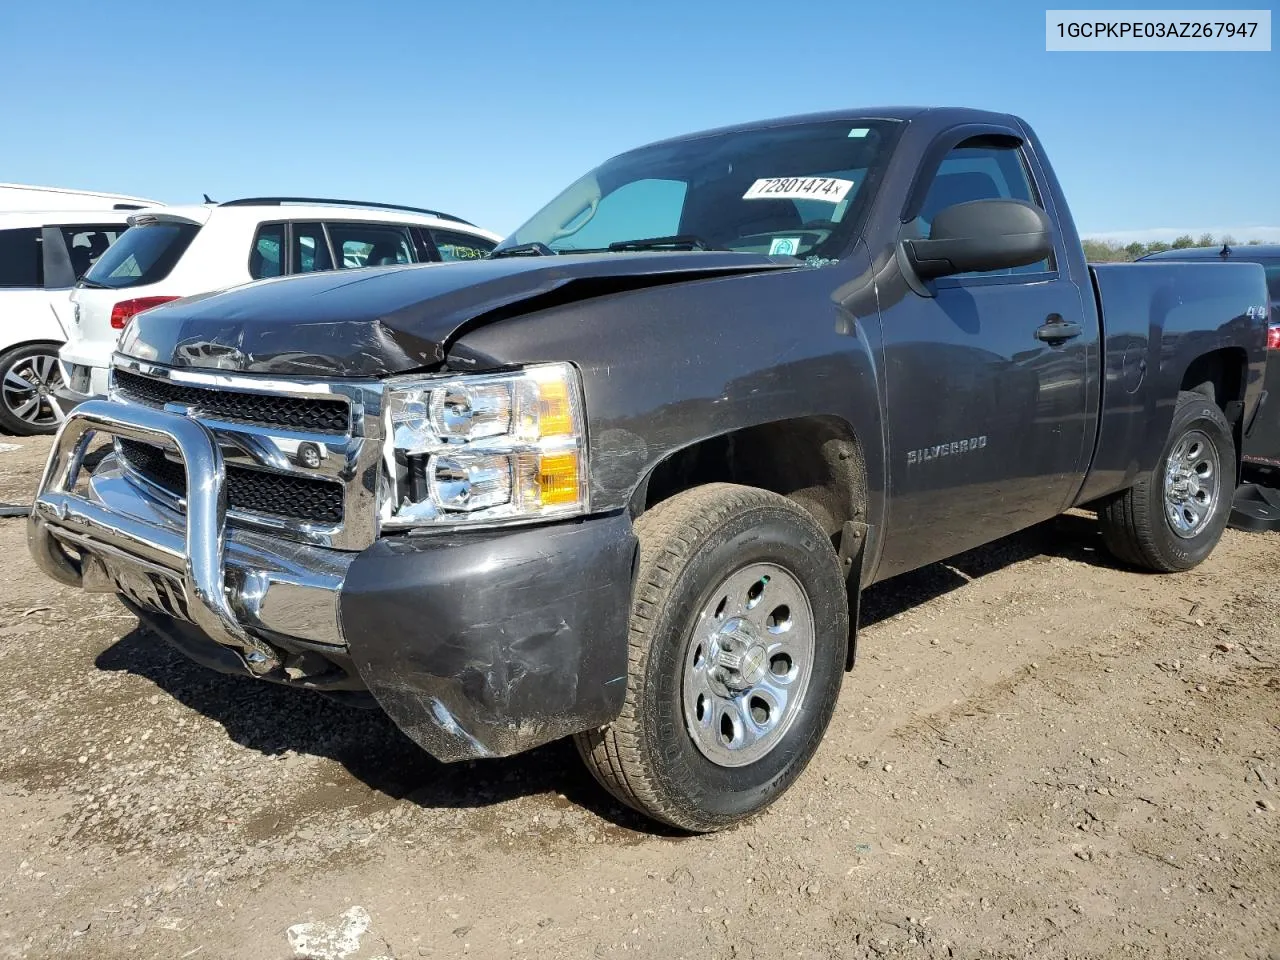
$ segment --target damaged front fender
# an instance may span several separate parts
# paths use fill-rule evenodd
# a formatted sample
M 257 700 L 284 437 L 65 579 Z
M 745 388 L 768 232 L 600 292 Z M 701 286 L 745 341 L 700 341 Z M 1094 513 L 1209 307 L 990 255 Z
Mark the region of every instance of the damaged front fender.
M 628 515 L 619 515 L 528 529 L 459 534 L 410 535 L 384 539 L 360 555 L 349 568 L 340 601 L 343 633 L 357 671 L 378 702 L 404 732 L 442 762 L 508 755 L 611 722 L 620 712 L 625 692 L 628 626 L 637 543 Z

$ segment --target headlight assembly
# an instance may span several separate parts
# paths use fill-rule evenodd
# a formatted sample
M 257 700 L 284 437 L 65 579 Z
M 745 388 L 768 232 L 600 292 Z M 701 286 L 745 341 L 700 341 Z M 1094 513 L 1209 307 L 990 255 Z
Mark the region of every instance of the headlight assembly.
M 499 374 L 396 378 L 386 383 L 388 488 L 380 508 L 382 528 L 473 525 L 568 516 L 587 511 L 586 442 L 580 383 L 575 369 L 570 364 L 545 364 Z

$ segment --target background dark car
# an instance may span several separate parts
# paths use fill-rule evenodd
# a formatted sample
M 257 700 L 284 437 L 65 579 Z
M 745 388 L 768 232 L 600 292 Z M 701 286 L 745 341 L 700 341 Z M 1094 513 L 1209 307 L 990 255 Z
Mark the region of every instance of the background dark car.
M 1268 400 L 1260 414 L 1261 419 L 1245 442 L 1242 455 L 1251 472 L 1265 474 L 1269 485 L 1280 483 L 1280 244 L 1262 244 L 1231 246 L 1221 246 L 1174 249 L 1153 254 L 1140 258 L 1140 262 L 1159 260 L 1197 262 L 1217 261 L 1226 262 L 1251 262 L 1261 264 L 1266 274 L 1270 312 L 1268 343 L 1268 361 L 1265 385 Z

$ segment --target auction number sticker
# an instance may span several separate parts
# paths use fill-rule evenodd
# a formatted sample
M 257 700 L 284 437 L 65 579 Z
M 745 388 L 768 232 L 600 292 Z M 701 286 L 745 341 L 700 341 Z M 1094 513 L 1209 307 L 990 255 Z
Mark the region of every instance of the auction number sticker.
M 828 177 L 778 177 L 757 179 L 743 196 L 744 200 L 763 199 L 788 199 L 799 200 L 803 199 L 825 201 L 835 204 L 843 200 L 855 184 L 852 181 Z

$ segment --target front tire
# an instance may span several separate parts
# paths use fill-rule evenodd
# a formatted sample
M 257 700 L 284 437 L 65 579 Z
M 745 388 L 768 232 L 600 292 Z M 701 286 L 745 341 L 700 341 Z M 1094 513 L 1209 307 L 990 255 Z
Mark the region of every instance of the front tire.
M 1202 562 L 1217 545 L 1227 524 L 1236 485 L 1236 453 L 1231 428 L 1218 406 L 1198 392 L 1182 391 L 1179 395 L 1169 435 L 1153 471 L 1101 506 L 1099 516 L 1105 545 L 1115 557 L 1132 565 L 1159 573 L 1189 570 Z
M 640 559 L 629 636 L 628 688 L 622 714 L 610 726 L 575 737 L 579 752 L 596 779 L 620 801 L 661 822 L 695 833 L 722 829 L 765 809 L 791 785 L 815 752 L 832 715 L 842 679 L 849 633 L 845 578 L 830 540 L 810 515 L 786 497 L 750 487 L 710 483 L 666 500 L 639 518 Z

